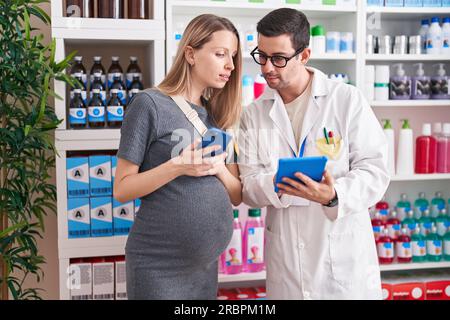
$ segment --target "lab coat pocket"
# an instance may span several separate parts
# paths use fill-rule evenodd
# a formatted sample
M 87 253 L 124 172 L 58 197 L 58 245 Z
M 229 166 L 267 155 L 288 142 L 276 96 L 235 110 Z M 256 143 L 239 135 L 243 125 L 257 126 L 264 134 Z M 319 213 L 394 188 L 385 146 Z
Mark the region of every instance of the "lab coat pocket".
M 319 154 L 328 157 L 328 159 L 333 160 L 338 160 L 340 157 L 344 148 L 344 143 L 343 139 L 339 137 L 334 137 L 336 138 L 329 138 L 328 141 L 324 138 L 323 138 L 316 140 L 316 148 Z
M 267 283 L 280 283 L 282 279 L 281 278 L 281 274 L 283 269 L 283 265 L 282 261 L 283 251 L 281 237 L 270 229 L 270 226 L 267 226 L 265 232 L 266 241 L 265 245 L 266 257 L 265 261 L 266 263 Z
M 364 272 L 363 268 L 364 263 L 358 260 L 362 258 L 362 249 L 360 230 L 357 230 L 346 233 L 329 234 L 329 242 L 332 278 L 343 287 L 347 289 L 351 288 L 361 276 L 362 272 Z

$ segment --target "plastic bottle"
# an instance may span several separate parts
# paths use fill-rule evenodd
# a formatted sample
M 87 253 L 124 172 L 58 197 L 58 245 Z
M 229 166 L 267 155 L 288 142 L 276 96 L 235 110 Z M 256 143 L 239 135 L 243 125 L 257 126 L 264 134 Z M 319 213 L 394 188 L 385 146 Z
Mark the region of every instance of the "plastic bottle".
M 250 105 L 253 101 L 254 95 L 254 83 L 253 78 L 247 75 L 244 75 L 242 81 L 242 106 L 246 106 Z
M 436 75 L 431 77 L 431 99 L 441 100 L 444 99 L 450 99 L 450 95 L 448 83 L 450 78 L 446 76 L 445 64 L 441 63 L 434 65 L 432 66 L 434 67 L 438 66 L 439 68 L 437 71 Z
M 413 174 L 414 170 L 413 131 L 411 128 L 407 119 L 404 118 L 402 128 L 400 131 L 399 136 L 398 151 L 397 156 L 396 171 L 397 175 L 409 175 Z
M 262 95 L 267 85 L 267 83 L 265 79 L 261 74 L 257 74 L 254 81 L 254 99 L 256 99 L 261 95 Z
M 374 235 L 375 241 L 379 241 L 378 240 L 382 234 L 386 227 L 386 225 L 384 221 L 382 220 L 380 215 L 378 211 L 376 211 L 375 215 L 371 220 L 372 227 Z
M 386 228 L 382 233 L 377 242 L 377 249 L 379 261 L 380 264 L 389 264 L 393 262 L 394 258 L 394 252 L 393 241 L 388 235 L 388 231 Z
M 450 261 L 450 225 L 447 229 L 447 231 L 443 237 L 443 259 L 446 261 Z
M 405 71 L 403 67 L 403 63 L 399 63 L 392 66 L 397 69 L 395 75 L 390 78 L 390 100 L 409 100 L 411 97 L 411 78 L 405 75 Z
M 421 23 L 421 27 L 419 31 L 419 35 L 421 36 L 422 45 L 422 49 L 423 53 L 426 53 L 427 51 L 427 36 L 429 28 L 429 20 L 427 19 L 423 19 Z
M 391 176 L 395 176 L 395 142 L 394 131 L 392 127 L 391 123 L 389 119 L 385 119 L 384 122 L 384 132 L 388 141 L 388 169 Z
M 406 218 L 402 221 L 402 228 L 404 228 L 407 230 L 409 237 L 410 235 L 411 237 L 415 230 L 418 226 L 416 219 L 414 219 L 414 214 L 412 210 L 410 209 L 407 213 L 407 214 Z
M 250 52 L 254 50 L 257 46 L 257 36 L 256 29 L 255 25 L 250 25 L 248 30 L 246 31 L 245 36 L 245 50 L 248 52 Z
M 441 135 L 437 137 L 437 173 L 450 173 L 450 123 L 445 123 L 443 127 L 443 131 Z
M 100 94 L 100 90 L 94 88 L 93 92 L 93 96 L 91 100 L 90 101 L 88 108 L 88 119 L 89 127 L 92 128 L 104 128 L 105 126 L 105 106 L 101 98 Z
M 106 87 L 106 72 L 104 67 L 101 62 L 102 58 L 101 56 L 95 56 L 93 59 L 94 63 L 90 71 L 90 75 L 91 91 L 92 89 L 92 84 L 94 81 L 94 76 L 96 73 L 100 73 L 101 77 L 101 81 L 105 89 Z
M 124 106 L 121 100 L 118 96 L 118 90 L 116 89 L 111 89 L 110 94 L 111 92 L 111 97 L 108 103 L 107 108 L 107 119 L 108 127 L 113 128 L 120 128 L 123 122 L 124 112 L 125 111 Z
M 446 203 L 444 198 L 443 197 L 442 192 L 436 192 L 434 197 L 431 202 L 431 212 L 430 217 L 434 219 L 435 218 L 439 215 L 442 209 L 445 209 Z
M 111 86 L 111 90 L 113 89 L 117 89 L 118 91 L 118 95 L 119 99 L 121 99 L 123 105 L 127 104 L 126 103 L 126 88 L 122 80 L 121 79 L 121 74 L 119 73 L 115 73 L 113 76 L 113 82 Z
M 423 236 L 427 236 L 431 231 L 431 230 L 433 223 L 431 217 L 430 219 L 430 214 L 429 210 L 425 210 L 423 213 L 421 218 L 417 220 L 420 227 L 421 233 Z
M 130 90 L 131 84 L 133 81 L 133 77 L 138 76 L 140 81 L 142 82 L 142 73 L 141 69 L 138 64 L 138 60 L 136 56 L 131 56 L 130 59 L 130 63 L 127 69 L 126 74 L 126 86 L 128 90 Z
M 429 202 L 426 198 L 426 194 L 424 192 L 420 192 L 419 194 L 419 198 L 415 200 L 414 205 L 414 217 L 416 220 L 421 218 L 422 216 L 422 212 L 429 209 Z
M 241 224 L 239 220 L 239 210 L 233 210 L 233 214 L 234 218 L 233 223 L 233 234 L 231 240 L 226 249 L 223 255 L 223 265 L 224 273 L 229 274 L 237 274 L 242 272 L 243 262 L 243 249 L 242 245 L 243 237 L 243 230 Z
M 427 258 L 426 244 L 425 237 L 421 235 L 420 230 L 418 226 L 411 237 L 412 253 L 412 261 L 415 262 L 425 262 Z
M 395 242 L 398 238 L 400 234 L 401 230 L 401 223 L 399 219 L 397 217 L 397 213 L 394 211 L 392 211 L 389 218 L 386 223 L 386 226 L 388 230 L 388 234 L 391 239 Z
M 427 260 L 430 261 L 436 262 L 441 260 L 442 258 L 442 239 L 438 236 L 436 227 L 433 223 L 431 231 L 426 237 L 427 256 Z
M 450 17 L 446 17 L 445 19 L 444 17 L 442 28 L 442 48 L 441 52 L 442 54 L 447 56 L 450 55 Z
M 315 56 L 322 55 L 326 53 L 326 37 L 324 27 L 321 25 L 317 25 L 313 27 L 312 28 L 311 32 L 312 38 L 312 54 Z
M 415 172 L 418 174 L 430 174 L 436 172 L 437 148 L 437 143 L 436 138 L 432 136 L 431 129 L 431 124 L 425 122 L 422 129 L 422 136 L 417 137 L 416 142 L 416 153 Z
M 434 221 L 436 226 L 438 235 L 440 236 L 444 236 L 444 233 L 445 235 L 447 229 L 447 225 L 450 224 L 450 220 L 448 216 L 447 215 L 447 211 L 445 208 L 441 210 L 438 216 Z
M 427 49 L 426 53 L 429 54 L 434 54 L 436 55 L 441 53 L 442 45 L 442 30 L 440 26 L 440 21 L 438 17 L 433 17 L 431 20 L 431 24 L 429 30 L 428 28 L 427 37 Z
M 377 203 L 375 207 L 375 208 L 378 213 L 379 211 L 380 217 L 385 223 L 388 219 L 389 211 L 389 204 L 386 200 L 386 198 L 387 197 L 383 196 L 382 200 Z
M 246 222 L 244 234 L 244 239 L 243 243 L 244 249 L 244 270 L 247 272 L 261 272 L 264 268 L 264 224 L 261 217 L 261 209 L 249 209 L 249 216 Z
M 70 112 L 69 120 L 69 124 L 70 128 L 74 129 L 85 128 L 87 123 L 86 115 L 87 113 L 86 107 L 83 100 L 80 89 L 74 89 L 74 96 L 70 103 L 70 107 L 69 114 Z
M 412 261 L 412 256 L 411 239 L 406 228 L 402 228 L 401 233 L 398 238 L 397 242 L 395 244 L 397 260 L 400 263 L 408 263 Z
M 411 98 L 415 100 L 426 100 L 430 99 L 431 95 L 431 78 L 425 75 L 423 67 L 424 63 L 418 63 L 413 65 L 418 67 L 416 71 L 416 75 L 412 78 L 411 89 Z
M 140 79 L 141 78 L 139 73 L 133 73 L 135 74 L 131 74 L 132 80 L 129 87 L 128 88 L 129 91 L 128 96 L 130 100 L 132 96 L 132 90 L 136 89 L 140 91 L 137 92 L 139 92 L 145 89 Z
M 397 217 L 400 221 L 403 221 L 407 216 L 407 212 L 411 211 L 411 203 L 412 202 L 408 201 L 408 196 L 404 193 L 402 193 L 400 197 L 400 199 L 397 203 L 396 207 Z
M 106 93 L 104 84 L 102 81 L 102 77 L 101 73 L 95 73 L 93 77 L 93 81 L 91 84 L 91 94 L 90 98 L 92 99 L 94 90 L 97 89 L 100 91 L 100 95 L 102 100 L 105 105 L 106 103 Z
M 119 62 L 119 57 L 115 56 L 113 56 L 112 59 L 112 63 L 108 70 L 108 87 L 110 90 L 114 80 L 113 78 L 116 73 L 120 73 L 122 82 L 123 80 L 123 70 Z

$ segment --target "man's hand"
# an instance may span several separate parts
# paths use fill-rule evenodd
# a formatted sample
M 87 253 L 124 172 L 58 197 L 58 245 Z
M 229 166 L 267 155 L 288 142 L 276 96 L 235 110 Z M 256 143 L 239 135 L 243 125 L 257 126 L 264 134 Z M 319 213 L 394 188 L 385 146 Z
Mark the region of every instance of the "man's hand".
M 323 176 L 323 180 L 319 183 L 299 172 L 295 174 L 298 179 L 304 183 L 304 185 L 301 183 L 293 180 L 289 178 L 283 178 L 283 184 L 277 184 L 278 188 L 280 189 L 279 193 L 286 194 L 299 197 L 325 205 L 329 203 L 335 197 L 336 193 L 334 186 L 334 180 L 330 173 L 325 169 Z

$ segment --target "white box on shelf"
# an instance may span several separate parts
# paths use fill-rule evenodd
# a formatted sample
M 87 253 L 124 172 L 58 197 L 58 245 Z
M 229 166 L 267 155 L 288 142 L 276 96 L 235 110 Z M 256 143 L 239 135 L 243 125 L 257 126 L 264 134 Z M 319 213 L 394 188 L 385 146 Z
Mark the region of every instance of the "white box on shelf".
M 115 295 L 114 292 L 114 288 L 115 284 L 114 279 L 114 262 L 95 262 L 92 264 L 93 276 L 93 300 L 114 300 Z
M 121 257 L 116 259 L 115 264 L 115 294 L 116 300 L 127 300 L 126 279 L 126 262 L 124 257 Z
M 78 261 L 70 264 L 69 268 L 69 272 L 68 285 L 70 292 L 70 300 L 92 300 L 93 296 L 92 277 L 92 264 L 87 262 L 82 262 L 80 258 Z M 59 285 L 64 285 L 63 283 Z

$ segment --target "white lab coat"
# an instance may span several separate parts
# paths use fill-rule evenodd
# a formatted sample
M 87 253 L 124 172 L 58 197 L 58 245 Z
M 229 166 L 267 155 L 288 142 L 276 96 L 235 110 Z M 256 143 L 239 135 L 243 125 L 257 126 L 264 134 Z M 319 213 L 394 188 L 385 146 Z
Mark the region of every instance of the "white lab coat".
M 266 228 L 266 247 L 267 293 L 269 299 L 381 299 L 381 285 L 379 264 L 368 209 L 381 199 L 386 191 L 390 180 L 387 168 L 387 141 L 377 119 L 360 91 L 351 86 L 329 79 L 319 70 L 307 68 L 314 73 L 311 96 L 302 127 L 301 141 L 306 140 L 304 157 L 321 155 L 316 146 L 316 141 L 324 137 L 323 127 L 333 131 L 337 138 L 342 137 L 341 149 L 336 158 L 328 161 L 327 167 L 335 179 L 335 188 L 340 203 L 332 209 L 302 198 L 283 195 L 280 199 L 274 191 L 273 177 L 277 170 L 278 158 L 298 156 L 301 143 L 297 143 L 283 101 L 276 91 L 268 88 L 259 99 L 245 109 L 242 115 L 238 137 L 240 174 L 243 185 L 243 198 L 245 203 L 253 207 L 267 207 Z M 255 128 L 267 130 L 254 132 Z

